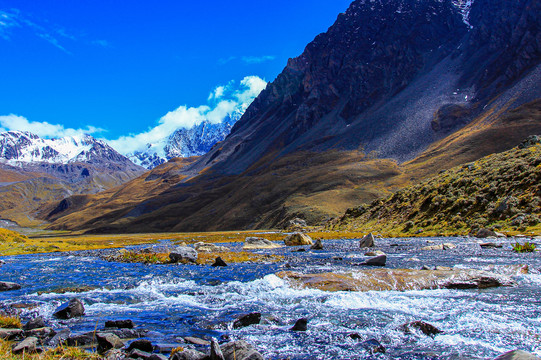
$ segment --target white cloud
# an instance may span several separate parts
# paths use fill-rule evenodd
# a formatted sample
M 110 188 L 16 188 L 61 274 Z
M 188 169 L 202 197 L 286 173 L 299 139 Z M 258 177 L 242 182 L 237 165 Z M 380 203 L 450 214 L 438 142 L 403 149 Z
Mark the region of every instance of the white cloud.
M 265 56 L 258 56 L 260 57 L 254 56 L 243 56 L 242 59 L 245 63 L 250 64 L 259 64 L 265 62 L 274 60 L 277 57 L 273 56 L 267 55 Z
M 221 122 L 229 115 L 237 111 L 244 111 L 266 86 L 267 83 L 262 79 L 256 76 L 248 76 L 243 79 L 236 88 L 234 81 L 224 86 L 217 86 L 208 98 L 209 104 L 196 107 L 181 106 L 160 118 L 157 125 L 149 129 L 145 132 L 123 136 L 115 140 L 105 140 L 118 151 L 124 154 L 132 153 L 135 151 L 142 151 L 147 148 L 148 144 L 154 144 L 162 142 L 177 129 L 182 128 L 190 128 L 206 120 L 215 123 Z
M 19 12 L 16 10 L 12 10 L 8 11 L 0 10 L 0 37 L 6 40 L 10 40 L 10 28 L 21 27 L 19 19 Z
M 25 117 L 12 114 L 5 116 L 0 116 L 0 131 L 9 131 L 13 130 L 24 131 L 28 131 L 37 135 L 43 138 L 56 138 L 84 134 L 92 134 L 104 132 L 104 129 L 98 128 L 93 126 L 89 126 L 83 129 L 66 128 L 62 125 L 56 124 L 51 124 L 47 122 L 40 122 L 30 121 Z

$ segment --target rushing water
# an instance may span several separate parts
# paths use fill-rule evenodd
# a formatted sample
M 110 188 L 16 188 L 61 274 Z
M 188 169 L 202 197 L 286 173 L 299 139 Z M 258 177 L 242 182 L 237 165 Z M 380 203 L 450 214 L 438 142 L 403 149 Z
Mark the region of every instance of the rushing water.
M 186 336 L 244 339 L 253 344 L 267 359 L 361 359 L 370 357 L 361 345 L 362 340 L 378 339 L 388 351 L 371 357 L 387 359 L 490 359 L 506 351 L 519 348 L 541 356 L 541 259 L 539 254 L 516 254 L 511 251 L 511 242 L 505 240 L 504 249 L 482 250 L 474 239 L 457 238 L 445 239 L 380 239 L 378 248 L 388 253 L 387 268 L 418 268 L 424 265 L 483 269 L 491 265 L 528 264 L 531 273 L 515 277 L 518 286 L 481 290 L 445 290 L 358 292 L 328 292 L 306 289 L 295 289 L 273 274 L 285 269 L 306 272 L 344 271 L 365 258 L 356 240 L 336 240 L 324 242 L 325 251 L 291 252 L 292 247 L 258 252 L 286 255 L 285 261 L 277 264 L 233 264 L 225 268 L 191 265 L 156 265 L 109 263 L 89 253 L 73 254 L 47 254 L 5 257 L 6 264 L 0 266 L 0 280 L 16 282 L 24 287 L 19 291 L 0 293 L 0 303 L 4 306 L 16 303 L 34 304 L 36 308 L 22 311 L 23 318 L 40 314 L 55 328 L 69 327 L 74 331 L 87 332 L 102 327 L 106 320 L 132 319 L 136 325 L 150 331 L 146 336 L 156 344 L 178 344 Z M 81 298 L 86 306 L 86 316 L 63 323 L 53 319 L 52 314 L 56 307 L 74 296 Z M 417 320 L 429 322 L 445 332 L 432 338 L 416 332 L 407 334 L 400 330 L 400 325 Z M 262 313 L 262 324 L 232 330 L 232 321 L 240 315 L 256 311 Z M 444 251 L 419 251 L 428 241 L 457 243 L 457 249 Z M 37 293 L 69 286 L 89 286 L 96 289 L 78 294 Z M 293 332 L 288 329 L 301 317 L 309 318 L 308 332 Z M 352 333 L 360 334 L 361 341 L 348 337 Z M 240 249 L 240 245 L 226 245 Z

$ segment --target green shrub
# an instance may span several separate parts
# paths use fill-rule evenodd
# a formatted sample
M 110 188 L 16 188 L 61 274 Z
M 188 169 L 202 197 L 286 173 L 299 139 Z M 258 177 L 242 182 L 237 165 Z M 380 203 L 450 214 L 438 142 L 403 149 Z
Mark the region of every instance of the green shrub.
M 532 252 L 536 251 L 536 247 L 535 244 L 527 242 L 523 244 L 522 245 L 517 242 L 513 247 L 513 250 L 518 253 L 521 253 Z

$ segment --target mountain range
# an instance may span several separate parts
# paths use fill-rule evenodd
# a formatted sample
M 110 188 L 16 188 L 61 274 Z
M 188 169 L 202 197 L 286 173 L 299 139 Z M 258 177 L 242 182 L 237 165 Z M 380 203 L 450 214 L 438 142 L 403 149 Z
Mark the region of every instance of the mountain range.
M 477 0 L 473 1 L 447 0 L 355 0 L 325 33 L 318 35 L 298 57 L 289 60 L 281 74 L 255 99 L 224 140 L 200 157 L 163 164 L 117 188 L 93 195 L 63 199 L 63 204 L 42 212 L 42 220 L 50 223 L 49 228 L 101 232 L 185 231 L 281 227 L 294 217 L 305 218 L 311 225 L 323 222 L 362 202 L 368 202 L 455 166 L 512 148 L 529 135 L 541 133 L 540 89 L 541 71 L 541 3 L 537 0 Z

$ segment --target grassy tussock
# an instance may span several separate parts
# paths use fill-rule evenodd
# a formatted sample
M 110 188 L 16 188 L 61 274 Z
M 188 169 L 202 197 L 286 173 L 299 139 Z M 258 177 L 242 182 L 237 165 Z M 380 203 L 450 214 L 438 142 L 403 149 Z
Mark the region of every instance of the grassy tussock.
M 14 316 L 2 314 L 0 314 L 0 328 L 6 328 L 10 329 L 17 328 L 21 328 L 22 326 L 20 319 L 18 316 Z
M 72 347 L 59 347 L 52 349 L 40 354 L 18 354 L 16 355 L 11 352 L 12 344 L 13 343 L 0 339 L 0 359 L 5 360 L 97 360 L 104 359 L 97 354 L 91 353 L 81 349 Z

